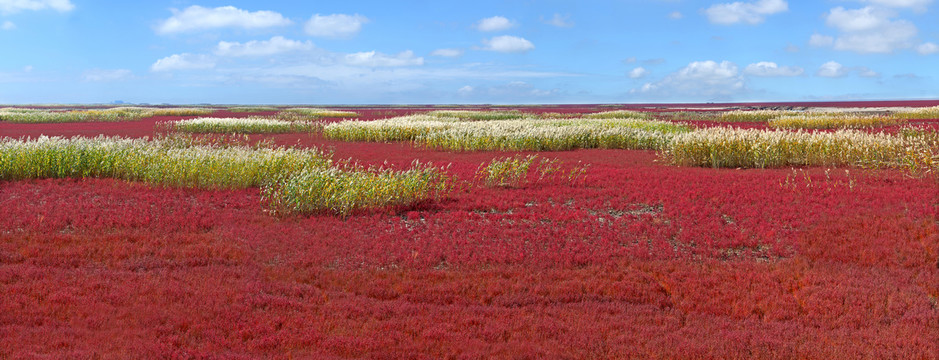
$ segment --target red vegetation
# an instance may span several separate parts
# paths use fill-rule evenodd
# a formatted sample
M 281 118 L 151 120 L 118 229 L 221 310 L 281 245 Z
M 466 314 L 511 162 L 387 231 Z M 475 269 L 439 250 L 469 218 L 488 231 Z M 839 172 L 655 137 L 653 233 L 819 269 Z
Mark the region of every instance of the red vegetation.
M 591 163 L 585 184 L 539 183 L 515 189 L 470 188 L 443 202 L 357 214 L 346 219 L 330 216 L 275 218 L 264 212 L 257 190 L 211 191 L 157 187 L 105 179 L 77 179 L 0 182 L 0 358 L 263 358 L 267 357 L 470 358 L 937 358 L 939 351 L 939 185 L 934 180 L 910 178 L 898 172 L 846 169 L 725 170 L 672 167 L 659 163 L 653 151 L 583 150 L 540 154 L 572 164 Z M 312 145 L 333 149 L 336 157 L 405 166 L 415 158 L 440 164 L 453 163 L 450 172 L 469 181 L 479 164 L 506 153 L 451 153 L 417 149 L 402 143 L 344 143 L 304 134 L 273 135 L 276 143 Z M 31 125 L 0 124 L 3 136 L 104 133 L 152 136 L 154 119 L 131 123 Z

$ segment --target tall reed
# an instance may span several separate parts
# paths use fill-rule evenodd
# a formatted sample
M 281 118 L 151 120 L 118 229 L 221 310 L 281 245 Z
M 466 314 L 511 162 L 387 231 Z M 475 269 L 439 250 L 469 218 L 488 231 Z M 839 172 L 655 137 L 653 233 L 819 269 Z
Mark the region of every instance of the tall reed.
M 788 129 L 837 129 L 864 128 L 890 126 L 901 125 L 907 121 L 903 119 L 891 117 L 848 114 L 802 114 L 800 115 L 779 116 L 768 121 L 768 126 L 775 128 Z
M 419 144 L 433 148 L 464 151 L 499 150 L 519 150 L 550 151 L 591 148 L 656 149 L 665 145 L 673 134 L 689 131 L 688 127 L 670 122 L 633 119 L 536 119 L 530 118 L 514 120 L 468 121 L 455 118 L 437 118 L 425 115 L 413 115 L 374 121 L 346 121 L 327 125 L 324 129 L 324 134 L 331 138 L 350 141 L 414 141 Z
M 351 170 L 332 167 L 328 168 L 310 168 L 277 179 L 262 187 L 262 194 L 272 209 L 276 212 L 307 214 L 325 212 L 347 215 L 358 209 L 365 208 L 406 205 L 441 198 L 450 192 L 453 182 L 450 177 L 440 168 L 415 162 L 409 170 L 395 171 L 384 169 L 370 169 L 358 168 Z
M 665 149 L 664 155 L 672 164 L 691 166 L 764 168 L 771 167 L 829 165 L 845 165 L 876 166 L 894 161 L 903 143 L 900 138 L 886 134 L 873 134 L 855 130 L 840 130 L 828 133 L 819 133 L 722 128 L 708 128 L 675 136 Z
M 331 117 L 350 118 L 359 116 L 356 112 L 334 110 L 319 108 L 289 108 L 275 114 L 278 118 L 291 119 L 315 119 L 327 117 Z
M 710 117 L 707 120 L 722 122 L 766 122 L 774 118 L 782 116 L 792 116 L 799 115 L 799 112 L 778 110 L 734 110 L 721 113 L 718 116 Z
M 518 119 L 527 117 L 528 115 L 516 110 L 506 111 L 484 111 L 462 110 L 435 110 L 427 113 L 426 115 L 437 118 L 454 118 L 469 121 L 482 121 L 501 120 Z
M 245 146 L 191 145 L 183 137 L 156 141 L 107 137 L 83 138 L 40 137 L 34 140 L 0 139 L 0 180 L 12 180 L 46 178 L 113 178 L 173 186 L 204 188 L 235 188 L 260 187 L 275 211 L 281 213 L 336 213 L 345 215 L 356 209 L 410 204 L 445 196 L 449 190 L 449 178 L 442 169 L 416 164 L 413 169 L 402 171 L 365 169 L 360 167 L 335 167 L 328 156 L 315 149 L 277 148 L 253 148 Z
M 129 121 L 156 116 L 179 116 L 204 115 L 211 114 L 215 110 L 207 108 L 157 108 L 135 107 L 117 107 L 105 109 L 77 110 L 56 110 L 13 108 L 6 108 L 0 109 L 0 121 L 19 123 L 57 123 L 80 122 L 106 122 Z
M 251 117 L 247 118 L 199 118 L 176 121 L 169 123 L 169 128 L 176 131 L 196 133 L 278 133 L 301 132 L 312 132 L 322 129 L 322 124 L 318 122 L 308 121 L 290 121 L 268 118 Z
M 928 107 L 896 112 L 892 113 L 890 116 L 897 119 L 905 119 L 909 120 L 918 119 L 939 119 L 939 106 L 934 106 L 932 107 Z

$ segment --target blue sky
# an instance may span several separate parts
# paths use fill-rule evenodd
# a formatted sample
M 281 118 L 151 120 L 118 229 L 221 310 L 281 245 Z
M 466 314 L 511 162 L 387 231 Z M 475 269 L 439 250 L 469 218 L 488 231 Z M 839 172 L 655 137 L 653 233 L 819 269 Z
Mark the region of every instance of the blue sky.
M 105 103 L 119 100 L 135 103 L 254 103 L 333 104 L 436 103 L 594 103 L 918 99 L 939 97 L 939 6 L 931 0 L 839 0 L 817 1 L 751 0 L 737 2 L 672 0 L 668 1 L 415 1 L 164 1 L 0 0 L 0 103 Z

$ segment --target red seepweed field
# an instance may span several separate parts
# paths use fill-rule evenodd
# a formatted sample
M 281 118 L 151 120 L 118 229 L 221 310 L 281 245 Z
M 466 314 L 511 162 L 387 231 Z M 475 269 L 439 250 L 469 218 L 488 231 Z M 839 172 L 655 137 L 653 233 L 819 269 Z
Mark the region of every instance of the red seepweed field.
M 449 175 L 466 182 L 444 198 L 407 205 L 358 210 L 345 216 L 326 213 L 307 215 L 271 214 L 257 189 L 211 190 L 165 186 L 105 178 L 0 180 L 0 358 L 625 358 L 934 359 L 939 357 L 939 183 L 934 176 L 914 176 L 903 170 L 825 167 L 751 169 L 674 166 L 653 150 L 587 149 L 543 152 L 443 151 L 404 142 L 359 142 L 332 140 L 316 132 L 249 136 L 285 146 L 315 147 L 361 164 L 405 168 L 415 159 L 443 166 Z M 162 123 L 191 117 L 158 116 L 134 121 L 37 124 L 0 123 L 0 138 L 35 138 L 41 135 L 153 137 Z M 556 159 L 563 169 L 584 168 L 586 176 L 572 182 L 559 178 L 533 179 L 514 187 L 483 186 L 474 181 L 481 164 L 517 154 Z M 510 107 L 533 113 L 586 113 L 625 108 L 654 112 L 645 106 L 566 106 Z M 435 107 L 351 107 L 363 121 L 428 111 Z M 831 107 L 932 106 L 939 102 L 810 104 Z M 212 117 L 264 115 L 218 111 Z M 721 108 L 722 104 L 688 105 L 684 107 Z M 935 128 L 939 119 L 916 121 Z M 704 128 L 714 123 L 690 121 Z

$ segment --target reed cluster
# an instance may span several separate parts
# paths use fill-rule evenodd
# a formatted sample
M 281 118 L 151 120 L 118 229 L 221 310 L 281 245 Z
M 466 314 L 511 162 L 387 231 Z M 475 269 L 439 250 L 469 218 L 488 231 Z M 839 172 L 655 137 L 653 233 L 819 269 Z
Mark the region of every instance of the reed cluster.
M 903 127 L 899 133 L 903 141 L 903 145 L 901 149 L 895 165 L 900 168 L 904 169 L 915 176 L 931 175 L 939 179 L 939 130 L 935 129 L 908 127 Z
M 939 119 L 939 106 L 935 106 L 931 107 L 919 108 L 914 110 L 894 112 L 889 116 L 898 119 L 905 119 L 909 120 L 918 119 Z
M 627 110 L 616 110 L 612 111 L 609 111 L 593 113 L 583 114 L 582 118 L 595 119 L 622 119 L 626 118 L 637 119 L 646 119 L 650 117 L 647 113 L 640 112 Z
M 19 123 L 57 123 L 80 122 L 109 122 L 138 120 L 144 118 L 156 116 L 195 116 L 211 114 L 215 110 L 207 108 L 157 108 L 135 107 L 117 107 L 105 109 L 77 110 L 58 110 L 15 108 L 0 108 L 0 121 Z
M 37 178 L 79 178 L 88 177 L 124 179 L 176 186 L 204 188 L 234 188 L 258 186 L 276 174 L 293 173 L 308 167 L 323 167 L 329 165 L 330 160 L 319 151 L 288 148 L 261 148 L 209 146 L 183 146 L 178 142 L 108 137 L 86 138 L 41 137 L 34 140 L 21 140 L 7 139 L 0 141 L 0 179 L 9 180 Z
M 674 134 L 689 131 L 688 127 L 668 122 L 633 119 L 539 119 L 529 118 L 512 120 L 466 121 L 456 118 L 441 118 L 425 115 L 413 115 L 374 121 L 346 121 L 327 125 L 324 129 L 324 134 L 331 138 L 350 141 L 412 141 L 425 146 L 439 149 L 465 151 L 502 150 L 554 151 L 587 148 L 649 149 L 658 149 L 664 146 Z
M 906 119 L 891 117 L 881 116 L 859 115 L 847 113 L 804 113 L 806 114 L 781 116 L 769 120 L 768 126 L 775 128 L 786 129 L 846 129 L 867 128 L 889 126 L 901 125 L 906 122 Z
M 553 181 L 575 185 L 585 179 L 588 165 L 578 165 L 570 167 L 564 166 L 558 158 L 541 158 L 535 154 L 525 156 L 519 155 L 508 157 L 495 158 L 488 163 L 480 164 L 475 177 L 475 184 L 490 187 L 507 187 L 512 188 L 525 186 L 531 182 Z
M 243 146 L 190 145 L 178 139 L 149 141 L 144 139 L 113 138 L 109 137 L 82 138 L 41 137 L 34 140 L 0 139 L 0 180 L 11 180 L 45 178 L 113 178 L 172 186 L 203 188 L 235 188 L 260 187 L 275 211 L 282 213 L 335 213 L 344 215 L 355 209 L 410 204 L 442 196 L 449 190 L 446 174 L 440 169 L 422 166 L 402 171 L 334 167 L 330 157 L 315 149 L 281 148 L 254 148 Z
M 208 115 L 214 112 L 216 109 L 208 108 L 135 108 L 144 113 L 142 117 L 163 116 L 201 116 Z
M 236 106 L 227 108 L 228 111 L 233 112 L 275 112 L 283 110 L 283 107 L 263 106 Z
M 878 166 L 895 163 L 904 142 L 899 137 L 881 133 L 875 134 L 854 130 L 840 130 L 828 133 L 794 131 L 720 128 L 708 128 L 675 136 L 665 149 L 664 155 L 673 164 L 691 166 L 762 168 L 769 167 L 833 165 L 866 166 Z
M 526 181 L 529 171 L 538 155 L 529 155 L 524 157 L 518 156 L 494 159 L 488 165 L 481 165 L 477 172 L 477 178 L 481 180 L 486 186 L 493 187 L 518 187 Z
M 801 112 L 777 110 L 736 110 L 732 111 L 724 112 L 706 119 L 721 122 L 766 122 L 774 118 L 785 116 L 793 116 L 801 114 Z
M 334 110 L 319 108 L 291 108 L 280 111 L 276 115 L 277 117 L 289 120 L 292 119 L 315 119 L 327 117 L 350 118 L 359 116 L 356 112 Z
M 665 111 L 663 112 L 655 113 L 655 116 L 662 119 L 666 119 L 674 121 L 713 121 L 715 117 L 720 115 L 713 112 L 697 111 Z
M 463 121 L 480 121 L 503 120 L 518 119 L 527 117 L 528 115 L 517 110 L 505 111 L 484 111 L 462 110 L 435 110 L 425 114 L 429 116 L 440 119 L 457 119 Z
M 317 131 L 322 129 L 322 124 L 318 122 L 308 121 L 290 121 L 271 118 L 251 117 L 246 118 L 198 118 L 171 122 L 169 127 L 173 130 L 182 132 L 199 133 L 276 133 L 309 132 Z
M 263 186 L 261 190 L 264 198 L 274 212 L 293 213 L 316 213 L 326 211 L 346 216 L 358 209 L 391 206 L 409 205 L 418 202 L 437 199 L 449 193 L 453 183 L 450 177 L 441 168 L 415 162 L 409 170 L 399 171 L 384 169 L 366 169 L 359 167 L 351 170 L 334 167 L 308 168 L 289 176 L 279 178 Z

